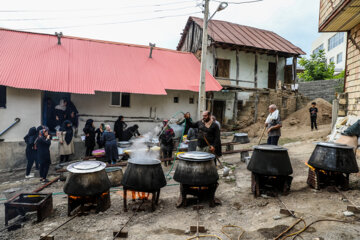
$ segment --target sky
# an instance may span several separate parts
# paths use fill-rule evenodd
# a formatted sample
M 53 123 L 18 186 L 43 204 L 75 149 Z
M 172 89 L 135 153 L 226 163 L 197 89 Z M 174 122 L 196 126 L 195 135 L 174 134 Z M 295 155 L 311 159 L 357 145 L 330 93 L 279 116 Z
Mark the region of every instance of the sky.
M 65 35 L 136 44 L 147 45 L 154 42 L 157 47 L 176 49 L 179 40 L 183 29 L 189 16 L 202 17 L 202 0 L 96 0 L 64 0 L 60 1 L 46 0 L 10 0 L 1 2 L 0 11 L 0 27 L 12 29 L 53 34 L 61 31 Z M 310 52 L 311 44 L 319 35 L 318 30 L 319 0 L 266 0 L 250 3 L 237 4 L 248 0 L 229 0 L 229 6 L 224 10 L 215 14 L 214 19 L 222 20 L 273 31 L 291 42 L 306 52 Z M 215 0 L 210 0 L 210 14 L 215 11 L 219 3 Z

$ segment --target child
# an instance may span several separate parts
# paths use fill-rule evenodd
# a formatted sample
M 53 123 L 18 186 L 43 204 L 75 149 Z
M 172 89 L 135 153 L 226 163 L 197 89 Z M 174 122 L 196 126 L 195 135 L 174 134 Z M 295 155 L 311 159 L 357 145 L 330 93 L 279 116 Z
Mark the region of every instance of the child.
M 46 179 L 51 162 L 50 155 L 50 150 L 49 150 L 51 143 L 50 136 L 48 133 L 48 129 L 44 129 L 40 130 L 39 135 L 36 141 L 37 155 L 38 158 L 40 163 L 40 181 L 44 182 L 48 182 L 48 180 Z
M 309 109 L 311 122 L 311 130 L 313 131 L 314 126 L 316 130 L 318 130 L 317 127 L 316 119 L 317 117 L 318 110 L 316 106 L 316 102 L 312 102 L 312 107 Z
M 37 154 L 36 150 L 34 146 L 35 141 L 38 135 L 35 127 L 33 127 L 29 129 L 28 133 L 24 138 L 26 145 L 26 156 L 28 163 L 27 161 L 26 173 L 25 178 L 29 178 L 34 177 L 34 174 L 30 174 L 32 166 L 33 166 L 34 162 L 37 162 Z

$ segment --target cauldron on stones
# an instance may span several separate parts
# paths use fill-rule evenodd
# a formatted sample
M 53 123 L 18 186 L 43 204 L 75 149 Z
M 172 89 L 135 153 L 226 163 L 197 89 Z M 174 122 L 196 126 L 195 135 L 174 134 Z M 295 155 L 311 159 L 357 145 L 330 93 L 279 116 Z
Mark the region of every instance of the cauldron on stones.
M 254 150 L 249 163 L 247 169 L 254 173 L 263 175 L 274 176 L 287 176 L 293 173 L 293 171 L 287 150 L 287 149 L 279 146 L 273 145 L 258 145 L 254 146 Z
M 247 133 L 235 133 L 233 138 L 232 142 L 237 142 L 243 144 L 249 143 L 250 141 Z
M 353 147 L 343 144 L 334 143 L 328 142 L 318 142 L 308 162 L 309 165 L 316 168 L 328 171 L 332 171 L 344 173 L 356 173 L 359 171 L 356 159 L 354 152 Z

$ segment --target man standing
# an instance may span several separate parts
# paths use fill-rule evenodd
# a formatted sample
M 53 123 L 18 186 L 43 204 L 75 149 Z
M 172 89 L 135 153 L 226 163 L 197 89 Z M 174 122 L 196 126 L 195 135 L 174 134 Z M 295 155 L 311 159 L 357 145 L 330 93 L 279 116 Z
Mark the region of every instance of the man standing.
M 312 107 L 309 109 L 311 122 L 311 130 L 312 132 L 315 126 L 316 131 L 317 129 L 318 131 L 317 127 L 317 123 L 316 122 L 318 110 L 316 106 L 316 102 L 312 102 Z
M 279 112 L 275 104 L 273 104 L 269 106 L 269 114 L 265 122 L 265 126 L 267 129 L 268 137 L 267 144 L 274 145 L 278 145 L 278 141 L 281 135 L 281 133 L 280 129 L 282 126 L 282 125 Z
M 191 122 L 188 117 L 184 118 L 186 119 L 186 125 L 187 125 L 192 128 L 198 128 L 198 134 L 197 151 L 200 151 L 213 153 L 217 155 L 218 156 L 222 156 L 221 149 L 220 130 L 217 124 L 211 119 L 211 115 L 209 111 L 205 111 L 202 115 L 203 119 L 194 123 Z

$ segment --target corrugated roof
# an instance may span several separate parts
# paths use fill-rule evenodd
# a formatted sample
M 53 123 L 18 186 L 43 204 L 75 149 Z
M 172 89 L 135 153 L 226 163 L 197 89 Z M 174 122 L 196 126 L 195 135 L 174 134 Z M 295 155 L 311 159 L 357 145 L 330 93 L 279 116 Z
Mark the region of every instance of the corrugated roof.
M 152 58 L 148 58 L 150 50 L 148 46 L 134 45 L 64 36 L 61 40 L 61 45 L 57 45 L 57 37 L 53 35 L 23 32 L 4 29 L 0 29 L 0 85 L 17 88 L 86 94 L 93 94 L 97 91 L 162 95 L 166 94 L 166 90 L 180 90 L 199 91 L 200 63 L 193 54 L 166 49 L 153 48 Z M 206 76 L 206 91 L 219 91 L 222 87 L 207 71 Z
M 240 46 L 249 47 L 286 53 L 294 55 L 300 55 L 307 54 L 301 50 L 301 49 L 272 31 L 265 30 L 247 26 L 237 24 L 224 21 L 216 20 L 210 20 L 208 24 L 208 35 L 216 42 L 236 45 Z M 203 24 L 203 19 L 195 17 L 189 17 L 188 21 L 181 39 L 178 45 L 177 49 L 179 50 L 185 40 L 187 30 L 191 22 L 193 21 L 202 28 Z

